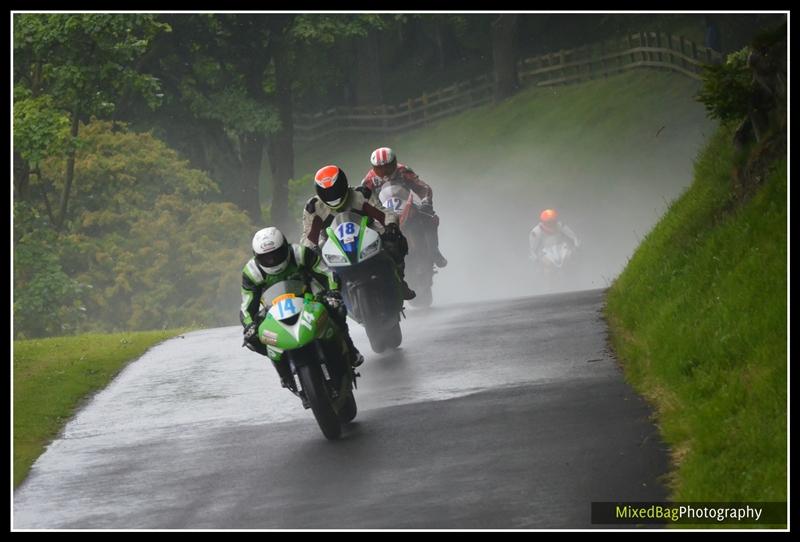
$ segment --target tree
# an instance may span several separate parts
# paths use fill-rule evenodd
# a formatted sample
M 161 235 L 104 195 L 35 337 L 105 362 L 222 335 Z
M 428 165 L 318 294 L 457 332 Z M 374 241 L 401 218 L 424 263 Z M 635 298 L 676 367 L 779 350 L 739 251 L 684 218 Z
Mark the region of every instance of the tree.
M 173 28 L 173 32 L 160 38 L 153 47 L 161 52 L 148 59 L 148 67 L 163 79 L 166 92 L 164 108 L 156 115 L 147 115 L 145 108 L 136 103 L 130 103 L 125 118 L 143 128 L 152 127 L 191 160 L 193 166 L 208 172 L 220 186 L 222 199 L 231 202 L 246 211 L 254 222 L 262 222 L 260 178 L 262 159 L 268 137 L 282 128 L 274 97 L 273 30 L 267 23 L 270 19 L 262 15 L 242 15 L 172 14 L 163 16 L 163 20 Z
M 255 227 L 243 211 L 229 203 L 205 202 L 218 188 L 204 173 L 188 167 L 188 163 L 151 134 L 128 131 L 126 124 L 94 121 L 80 127 L 83 143 L 76 153 L 76 189 L 71 207 L 74 217 L 67 232 L 56 232 L 44 226 L 46 220 L 34 209 L 20 201 L 15 207 L 14 285 L 15 299 L 15 333 L 29 337 L 90 330 L 151 329 L 165 326 L 229 324 L 235 322 L 238 303 L 241 266 L 248 258 L 250 238 Z M 46 158 L 41 164 L 43 177 L 62 171 L 67 156 Z
M 519 15 L 511 14 L 500 15 L 491 22 L 492 46 L 495 81 L 495 101 L 502 100 L 512 95 L 519 87 L 517 72 L 517 58 L 514 47 L 514 39 Z
M 321 88 L 326 91 L 337 81 L 325 67 L 332 49 L 340 43 L 346 43 L 354 39 L 367 39 L 371 30 L 384 27 L 385 19 L 376 15 L 362 15 L 324 16 L 304 14 L 286 18 L 273 18 L 273 48 L 275 91 L 282 128 L 270 137 L 269 154 L 273 177 L 272 188 L 271 217 L 273 222 L 293 235 L 297 224 L 287 216 L 289 189 L 289 181 L 294 178 L 293 105 L 296 98 L 305 95 L 313 95 L 315 90 Z
M 38 125 L 34 134 L 15 140 L 22 145 L 20 157 L 28 153 L 28 159 L 43 149 L 64 151 L 67 155 L 58 212 L 52 216 L 56 228 L 61 230 L 67 217 L 69 200 L 75 173 L 75 153 L 78 143 L 79 123 L 93 115 L 108 116 L 113 112 L 120 96 L 126 92 L 139 92 L 154 106 L 158 103 L 159 83 L 154 77 L 136 71 L 136 62 L 156 34 L 169 28 L 156 22 L 152 15 L 60 14 L 15 14 L 13 21 L 14 31 L 14 61 L 15 83 L 28 91 L 19 93 L 25 100 L 35 100 L 18 106 L 30 111 L 36 107 L 39 120 L 50 119 L 52 126 Z M 68 114 L 69 140 L 64 144 L 61 130 L 63 123 L 58 111 Z M 17 128 L 31 123 L 24 121 Z

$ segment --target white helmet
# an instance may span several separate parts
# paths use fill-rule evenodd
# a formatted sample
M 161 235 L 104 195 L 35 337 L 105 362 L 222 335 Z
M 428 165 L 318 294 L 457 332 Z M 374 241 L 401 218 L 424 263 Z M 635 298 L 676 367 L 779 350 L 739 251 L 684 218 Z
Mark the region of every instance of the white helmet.
M 284 235 L 275 227 L 269 227 L 258 231 L 255 235 L 252 241 L 252 247 L 256 262 L 269 274 L 276 274 L 285 270 L 289 262 L 289 245 Z

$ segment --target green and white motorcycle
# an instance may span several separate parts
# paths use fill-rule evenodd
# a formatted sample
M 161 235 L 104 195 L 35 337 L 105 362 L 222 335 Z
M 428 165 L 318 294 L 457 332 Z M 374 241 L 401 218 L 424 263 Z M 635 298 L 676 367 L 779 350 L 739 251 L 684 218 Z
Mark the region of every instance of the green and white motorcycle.
M 311 409 L 325 437 L 329 439 L 336 439 L 341 435 L 342 424 L 352 421 L 356 416 L 357 408 L 353 393 L 357 375 L 347 360 L 347 347 L 340 330 L 322 303 L 315 301 L 313 294 L 308 292 L 303 281 L 287 280 L 274 285 L 264 292 L 261 299 L 263 320 L 258 328 L 258 338 L 266 346 L 268 355 L 273 362 L 288 364 L 295 381 L 296 395 L 301 398 L 304 407 Z
M 369 227 L 368 217 L 352 212 L 344 212 L 336 215 L 331 224 L 326 230 L 327 238 L 321 248 L 322 257 L 329 268 L 337 273 L 341 281 L 341 291 L 349 316 L 364 326 L 372 349 L 379 354 L 388 348 L 397 348 L 402 342 L 400 319 L 403 309 L 403 302 L 399 279 L 394 262 L 386 251 L 378 232 Z

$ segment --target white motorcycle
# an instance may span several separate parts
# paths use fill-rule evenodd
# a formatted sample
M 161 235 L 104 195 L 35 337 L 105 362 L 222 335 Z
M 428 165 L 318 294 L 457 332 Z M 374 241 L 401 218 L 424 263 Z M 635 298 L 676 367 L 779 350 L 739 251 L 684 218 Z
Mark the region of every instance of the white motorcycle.
M 545 292 L 559 291 L 569 287 L 575 268 L 576 249 L 572 244 L 561 236 L 555 235 L 545 239 L 537 254 L 530 254 L 530 259 L 534 261 L 541 289 Z

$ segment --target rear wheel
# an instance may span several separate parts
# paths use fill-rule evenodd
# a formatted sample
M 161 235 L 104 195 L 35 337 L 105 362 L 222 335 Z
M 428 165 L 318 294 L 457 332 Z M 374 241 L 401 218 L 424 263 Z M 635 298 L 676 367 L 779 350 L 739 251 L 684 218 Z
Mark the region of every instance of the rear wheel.
M 298 375 L 304 392 L 311 406 L 312 411 L 325 437 L 331 440 L 337 439 L 341 433 L 341 426 L 339 418 L 334 410 L 325 385 L 321 369 L 317 366 L 309 366 L 298 367 Z

